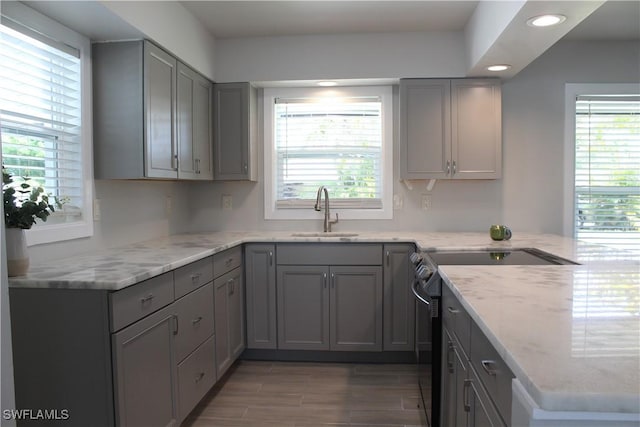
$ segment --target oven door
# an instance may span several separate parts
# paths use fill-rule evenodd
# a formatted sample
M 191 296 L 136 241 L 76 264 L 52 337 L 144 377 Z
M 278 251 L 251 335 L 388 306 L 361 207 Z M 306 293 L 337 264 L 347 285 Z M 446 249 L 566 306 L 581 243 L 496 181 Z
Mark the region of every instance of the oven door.
M 440 293 L 440 278 L 436 271 L 428 280 L 415 278 L 412 289 L 416 298 L 416 330 L 415 349 L 419 372 L 418 376 L 423 406 L 428 423 L 431 427 L 438 427 L 440 418 L 440 372 L 441 320 L 439 315 Z

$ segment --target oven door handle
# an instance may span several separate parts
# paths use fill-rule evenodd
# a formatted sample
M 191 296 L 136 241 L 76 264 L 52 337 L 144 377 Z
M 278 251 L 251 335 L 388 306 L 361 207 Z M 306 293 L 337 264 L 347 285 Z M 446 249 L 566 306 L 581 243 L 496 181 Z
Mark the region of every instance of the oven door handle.
M 419 286 L 420 282 L 421 281 L 415 280 L 412 287 L 412 290 L 416 298 L 420 301 L 425 304 L 430 308 L 431 303 L 422 296 L 421 296 L 417 290 L 417 286 Z

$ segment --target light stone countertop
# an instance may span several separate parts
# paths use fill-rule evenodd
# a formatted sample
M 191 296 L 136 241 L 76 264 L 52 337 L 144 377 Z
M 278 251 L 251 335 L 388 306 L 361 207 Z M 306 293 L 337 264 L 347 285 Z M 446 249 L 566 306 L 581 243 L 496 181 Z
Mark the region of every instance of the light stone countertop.
M 425 250 L 450 250 L 536 248 L 582 264 L 559 266 L 442 266 L 439 270 L 446 282 L 540 408 L 551 411 L 578 411 L 640 413 L 640 256 L 555 235 L 515 232 L 511 241 L 494 242 L 484 233 L 408 232 L 361 232 L 351 237 L 297 237 L 289 232 L 216 232 L 176 235 L 62 260 L 48 262 L 32 266 L 27 276 L 10 279 L 10 287 L 93 289 L 115 291 L 243 243 L 260 242 L 284 243 L 289 242 L 410 242 Z

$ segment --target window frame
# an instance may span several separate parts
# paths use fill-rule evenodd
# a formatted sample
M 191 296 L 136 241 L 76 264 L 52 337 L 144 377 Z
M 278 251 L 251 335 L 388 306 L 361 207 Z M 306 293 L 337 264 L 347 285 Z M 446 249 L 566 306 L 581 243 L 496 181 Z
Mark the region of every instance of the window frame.
M 337 203 L 331 207 L 332 214 L 338 213 L 340 220 L 367 219 L 392 219 L 393 215 L 393 95 L 392 86 L 346 86 L 328 88 L 306 87 L 268 87 L 263 89 L 264 183 L 264 218 L 268 220 L 301 220 L 321 218 L 321 214 L 313 210 L 314 203 L 310 203 L 308 209 L 276 207 L 277 179 L 275 175 L 277 168 L 276 164 L 277 158 L 274 147 L 275 143 L 274 108 L 276 98 L 349 97 L 378 96 L 381 100 L 382 106 L 382 125 L 381 194 L 382 208 L 375 209 L 341 208 Z
M 563 212 L 564 216 L 563 221 L 563 235 L 576 238 L 575 231 L 575 164 L 576 136 L 575 132 L 576 122 L 576 98 L 581 95 L 635 95 L 640 94 L 640 84 L 634 83 L 567 83 L 565 86 L 565 133 L 564 156 L 564 201 Z
M 82 220 L 68 223 L 49 224 L 38 220 L 32 228 L 26 231 L 27 244 L 31 246 L 94 236 L 93 213 L 93 196 L 94 192 L 92 138 L 92 93 L 91 44 L 89 38 L 70 29 L 42 14 L 18 2 L 8 2 L 2 6 L 2 15 L 21 24 L 25 27 L 57 42 L 71 46 L 80 52 L 81 104 L 81 119 L 82 127 L 81 131 L 83 199 Z

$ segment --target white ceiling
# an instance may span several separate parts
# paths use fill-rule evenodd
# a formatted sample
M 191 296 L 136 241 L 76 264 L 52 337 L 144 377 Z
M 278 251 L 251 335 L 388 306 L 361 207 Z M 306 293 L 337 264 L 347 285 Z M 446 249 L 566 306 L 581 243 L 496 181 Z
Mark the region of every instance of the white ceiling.
M 417 1 L 180 1 L 216 38 L 343 33 L 462 31 L 479 2 L 475 1 Z M 640 39 L 640 1 L 614 1 L 610 0 L 569 33 L 566 37 L 576 40 L 607 40 Z

